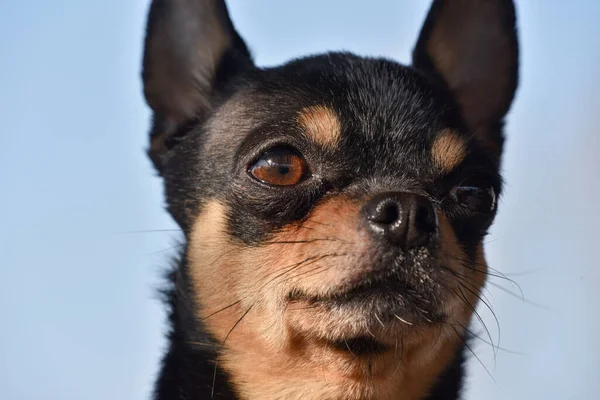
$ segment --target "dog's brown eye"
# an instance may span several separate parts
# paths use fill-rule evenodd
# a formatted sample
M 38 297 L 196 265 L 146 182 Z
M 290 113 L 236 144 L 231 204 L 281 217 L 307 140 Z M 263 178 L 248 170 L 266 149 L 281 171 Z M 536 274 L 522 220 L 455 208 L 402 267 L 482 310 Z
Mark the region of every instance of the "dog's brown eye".
M 288 148 L 280 148 L 269 151 L 265 154 L 249 168 L 249 173 L 254 177 L 263 182 L 277 186 L 285 186 L 294 185 L 300 182 L 305 176 L 308 170 L 307 164 L 303 157 L 293 150 Z
M 492 186 L 486 187 L 470 186 L 464 185 L 466 186 L 456 186 L 450 193 L 452 198 L 461 205 L 473 211 L 477 212 L 486 213 L 494 211 L 496 207 L 496 193 Z

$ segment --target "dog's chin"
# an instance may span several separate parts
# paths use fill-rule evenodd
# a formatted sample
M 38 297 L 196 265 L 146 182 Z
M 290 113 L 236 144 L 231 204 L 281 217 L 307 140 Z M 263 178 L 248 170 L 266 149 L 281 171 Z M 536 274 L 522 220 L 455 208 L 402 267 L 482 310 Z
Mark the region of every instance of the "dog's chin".
M 397 272 L 382 274 L 370 272 L 353 285 L 345 285 L 339 290 L 322 295 L 318 295 L 297 291 L 290 293 L 288 297 L 288 314 L 293 325 L 305 336 L 313 336 L 330 344 L 332 348 L 350 352 L 354 355 L 370 355 L 384 352 L 398 345 L 399 340 L 403 341 L 417 336 L 422 332 L 444 323 L 447 317 L 442 306 L 442 287 L 433 280 L 411 279 Z

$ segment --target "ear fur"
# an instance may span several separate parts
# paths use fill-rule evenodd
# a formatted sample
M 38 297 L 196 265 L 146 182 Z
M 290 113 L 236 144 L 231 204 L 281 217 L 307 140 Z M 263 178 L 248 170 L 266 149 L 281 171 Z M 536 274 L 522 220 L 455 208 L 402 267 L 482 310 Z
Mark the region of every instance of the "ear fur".
M 413 65 L 433 77 L 442 80 L 450 91 L 460 109 L 466 127 L 488 148 L 491 154 L 499 159 L 502 151 L 503 138 L 501 129 L 504 117 L 510 108 L 518 83 L 518 47 L 515 10 L 512 0 L 434 0 L 413 53 Z
M 176 135 L 182 125 L 191 120 L 202 118 L 211 110 L 215 94 L 226 82 L 230 80 L 242 70 L 253 67 L 250 54 L 245 44 L 234 28 L 223 0 L 153 0 L 150 9 L 146 34 L 142 76 L 144 84 L 144 92 L 147 102 L 154 111 L 153 125 L 149 154 L 160 173 L 170 147 L 170 142 Z

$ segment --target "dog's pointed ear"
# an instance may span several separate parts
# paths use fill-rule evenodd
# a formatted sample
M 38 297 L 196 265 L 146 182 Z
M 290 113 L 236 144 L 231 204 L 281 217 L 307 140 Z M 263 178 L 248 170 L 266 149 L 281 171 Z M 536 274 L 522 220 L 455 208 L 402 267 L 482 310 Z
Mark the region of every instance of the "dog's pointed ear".
M 231 79 L 242 71 L 254 66 L 248 49 L 231 22 L 224 0 L 153 0 L 149 12 L 142 72 L 146 101 L 154 111 L 154 118 L 149 155 L 160 173 L 169 149 L 171 140 L 182 125 L 191 120 L 202 118 L 210 111 L 215 94 Z
M 503 139 L 501 129 L 504 117 L 508 111 L 513 99 L 518 81 L 518 49 L 515 10 L 512 0 L 434 0 L 413 53 L 413 65 L 431 76 L 443 80 L 449 89 L 458 105 L 468 129 L 490 150 L 491 154 L 499 159 L 502 151 Z

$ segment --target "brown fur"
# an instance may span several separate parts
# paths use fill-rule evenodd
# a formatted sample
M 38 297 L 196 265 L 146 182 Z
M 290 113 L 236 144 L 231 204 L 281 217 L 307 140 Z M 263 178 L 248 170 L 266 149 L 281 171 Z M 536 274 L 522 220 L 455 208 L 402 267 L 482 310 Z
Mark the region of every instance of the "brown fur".
M 451 130 L 445 129 L 439 133 L 434 142 L 431 149 L 431 155 L 437 167 L 444 173 L 450 172 L 462 162 L 466 155 L 466 145 L 463 138 L 462 138 Z
M 472 287 L 461 296 L 458 287 L 449 287 L 450 299 L 445 303 L 450 320 L 444 325 L 411 326 L 401 323 L 374 333 L 379 336 L 387 335 L 396 342 L 395 351 L 364 359 L 357 359 L 350 354 L 328 347 L 326 339 L 362 329 L 359 317 L 322 314 L 300 302 L 287 302 L 290 288 L 299 288 L 309 293 L 324 295 L 335 289 L 339 282 L 357 280 L 363 270 L 360 260 L 369 256 L 370 239 L 360 226 L 359 203 L 343 198 L 332 198 L 317 205 L 305 221 L 287 227 L 260 246 L 250 247 L 234 241 L 228 234 L 227 205 L 211 200 L 204 207 L 191 232 L 188 259 L 197 302 L 197 317 L 203 320 L 216 339 L 225 343 L 218 362 L 230 375 L 235 387 L 242 399 L 373 399 L 377 400 L 394 399 L 416 400 L 424 395 L 453 356 L 460 341 L 461 326 L 467 326 L 472 310 L 464 303 L 476 304 L 475 297 L 482 285 L 484 274 L 468 271 L 458 260 L 466 258 L 445 216 L 439 212 L 441 246 L 451 268 L 449 274 L 455 273 L 466 278 Z M 453 275 L 446 281 L 456 282 Z
M 303 129 L 306 135 L 315 142 L 326 148 L 333 148 L 339 142 L 341 133 L 341 125 L 339 119 L 334 110 L 328 107 L 322 105 L 318 105 L 305 108 L 300 111 L 298 115 L 297 120 Z

